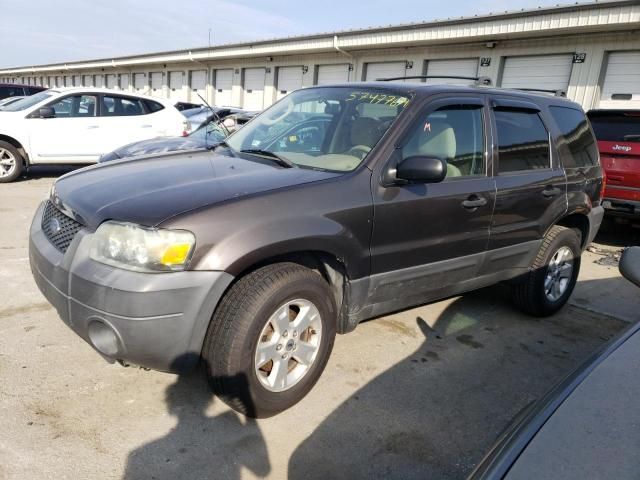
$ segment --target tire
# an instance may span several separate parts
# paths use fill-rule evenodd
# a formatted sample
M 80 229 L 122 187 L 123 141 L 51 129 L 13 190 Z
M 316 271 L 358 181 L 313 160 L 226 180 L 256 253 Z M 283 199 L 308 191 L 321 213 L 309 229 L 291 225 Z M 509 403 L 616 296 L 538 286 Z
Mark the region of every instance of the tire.
M 575 230 L 557 225 L 552 227 L 544 239 L 543 243 L 528 273 L 517 281 L 511 286 L 513 302 L 523 312 L 533 316 L 542 317 L 552 315 L 565 305 L 575 286 L 579 272 L 581 251 L 580 240 L 580 234 Z M 551 263 L 563 258 L 562 253 L 570 251 L 573 258 L 562 265 L 571 264 L 570 274 L 564 266 L 557 269 Z M 548 275 L 557 279 L 557 281 L 549 280 Z M 546 288 L 552 285 L 552 289 Z M 564 259 L 569 257 L 565 254 Z
M 276 414 L 296 404 L 311 390 L 323 371 L 332 350 L 336 332 L 336 308 L 334 298 L 326 281 L 318 273 L 294 263 L 278 263 L 261 268 L 239 279 L 224 296 L 214 314 L 205 339 L 202 355 L 210 386 L 215 394 L 236 411 L 255 418 L 265 418 Z M 298 321 L 312 318 L 312 323 L 306 330 L 297 332 L 294 327 Z M 299 362 L 300 355 L 310 352 L 311 347 L 315 351 L 305 364 Z M 269 353 L 259 359 L 257 351 L 259 344 Z M 271 359 L 260 370 L 259 366 L 265 358 Z M 284 380 L 277 375 L 280 367 L 280 372 L 287 372 Z
M 24 160 L 22 156 L 16 148 L 16 147 L 9 143 L 0 140 L 0 183 L 7 183 L 12 182 L 21 176 L 24 170 Z M 12 168 L 7 168 L 7 162 L 12 162 Z

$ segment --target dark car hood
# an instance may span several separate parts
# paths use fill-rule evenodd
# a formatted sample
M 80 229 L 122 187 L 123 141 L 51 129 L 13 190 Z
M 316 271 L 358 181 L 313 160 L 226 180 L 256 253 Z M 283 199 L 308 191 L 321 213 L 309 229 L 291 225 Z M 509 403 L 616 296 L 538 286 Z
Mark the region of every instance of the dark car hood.
M 205 146 L 204 142 L 196 137 L 161 137 L 132 143 L 119 148 L 113 152 L 120 158 L 124 158 L 148 154 L 161 153 L 183 150 L 190 150 L 204 148 Z
M 72 172 L 60 178 L 55 184 L 54 201 L 88 227 L 94 230 L 102 222 L 110 219 L 154 226 L 171 217 L 194 209 L 245 196 L 285 187 L 332 178 L 341 174 L 300 168 L 284 168 L 266 159 L 248 156 L 236 157 L 209 151 L 176 153 L 153 158 L 145 157 L 121 160 L 96 165 Z

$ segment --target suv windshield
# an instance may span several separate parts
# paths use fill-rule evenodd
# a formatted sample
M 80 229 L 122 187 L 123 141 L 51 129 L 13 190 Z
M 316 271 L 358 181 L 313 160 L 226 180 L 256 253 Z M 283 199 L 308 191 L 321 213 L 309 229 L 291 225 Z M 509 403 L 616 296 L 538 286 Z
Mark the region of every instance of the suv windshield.
M 251 150 L 253 154 L 272 153 L 298 166 L 335 171 L 352 171 L 359 165 L 373 148 L 410 101 L 410 95 L 388 89 L 355 87 L 322 87 L 299 90 L 290 94 L 250 122 L 227 140 L 229 147 L 235 151 Z
M 588 116 L 592 125 L 596 137 L 599 141 L 622 142 L 640 142 L 640 111 L 630 112 L 599 112 L 589 112 Z
M 24 98 L 9 105 L 4 106 L 0 108 L 0 110 L 5 111 L 21 111 L 26 109 L 60 92 L 50 90 L 46 90 L 30 96 Z

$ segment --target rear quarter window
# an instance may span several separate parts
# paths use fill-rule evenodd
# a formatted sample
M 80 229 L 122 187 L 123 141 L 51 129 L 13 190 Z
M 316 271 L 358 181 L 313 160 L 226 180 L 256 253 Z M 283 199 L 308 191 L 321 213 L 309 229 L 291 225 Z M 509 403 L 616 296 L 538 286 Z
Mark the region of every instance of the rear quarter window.
M 575 109 L 565 107 L 551 106 L 549 108 L 551 115 L 560 131 L 560 135 L 557 141 L 557 145 L 564 167 L 569 168 L 586 167 L 598 165 L 598 151 L 596 142 L 589 126 L 589 122 L 583 112 Z
M 164 109 L 164 106 L 160 103 L 149 100 L 146 100 L 146 104 L 149 112 L 154 113 L 163 109 Z

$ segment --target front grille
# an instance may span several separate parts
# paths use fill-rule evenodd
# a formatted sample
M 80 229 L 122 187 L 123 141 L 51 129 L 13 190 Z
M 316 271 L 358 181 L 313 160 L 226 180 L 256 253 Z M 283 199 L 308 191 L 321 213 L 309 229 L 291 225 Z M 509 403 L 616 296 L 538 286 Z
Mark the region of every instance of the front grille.
M 62 213 L 59 209 L 55 207 L 51 201 L 47 201 L 44 210 L 42 218 L 42 229 L 46 236 L 57 249 L 63 253 L 65 253 L 76 234 L 82 227 L 82 224 Z

